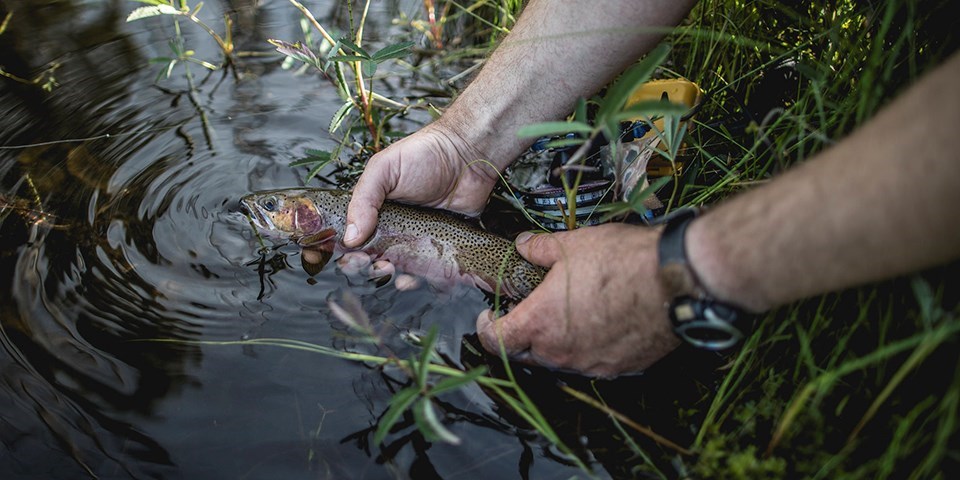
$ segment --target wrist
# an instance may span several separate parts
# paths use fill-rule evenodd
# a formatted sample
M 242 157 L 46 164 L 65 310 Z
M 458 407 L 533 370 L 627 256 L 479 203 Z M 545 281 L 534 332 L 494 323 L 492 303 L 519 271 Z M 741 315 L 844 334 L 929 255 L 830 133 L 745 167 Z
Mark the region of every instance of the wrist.
M 686 248 L 691 268 L 695 271 L 701 286 L 715 298 L 724 302 L 738 306 L 752 313 L 762 312 L 772 307 L 762 296 L 762 289 L 751 280 L 752 276 L 741 267 L 747 263 L 738 260 L 735 254 L 726 247 L 725 236 L 731 232 L 718 230 L 713 217 L 709 212 L 691 223 L 686 234 Z
M 485 102 L 475 94 L 466 91 L 462 96 L 456 99 L 438 120 L 434 123 L 463 146 L 463 150 L 459 152 L 466 162 L 481 160 L 489 162 L 501 171 L 511 164 L 535 139 L 518 138 L 515 131 L 522 125 L 513 125 L 509 119 L 514 119 L 518 116 L 509 111 L 509 107 L 498 108 L 495 101 Z

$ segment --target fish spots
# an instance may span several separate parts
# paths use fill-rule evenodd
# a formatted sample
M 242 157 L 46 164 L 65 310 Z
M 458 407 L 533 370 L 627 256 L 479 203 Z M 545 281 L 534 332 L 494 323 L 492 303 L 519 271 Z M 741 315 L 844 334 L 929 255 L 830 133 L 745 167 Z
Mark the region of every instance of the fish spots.
M 379 260 L 388 260 L 407 272 L 422 277 L 435 286 L 457 282 L 473 283 L 487 291 L 493 292 L 502 280 L 501 293 L 516 300 L 525 297 L 541 282 L 546 270 L 529 263 L 516 252 L 513 242 L 485 231 L 475 225 L 436 210 L 415 207 L 387 201 L 381 208 L 376 232 L 359 250 Z M 350 192 L 324 189 L 299 188 L 250 194 L 246 199 L 272 196 L 282 204 L 277 212 L 264 212 L 262 208 L 259 214 L 270 215 L 273 222 L 271 230 L 280 230 L 295 240 L 325 229 L 335 232 L 337 237 L 342 238 Z

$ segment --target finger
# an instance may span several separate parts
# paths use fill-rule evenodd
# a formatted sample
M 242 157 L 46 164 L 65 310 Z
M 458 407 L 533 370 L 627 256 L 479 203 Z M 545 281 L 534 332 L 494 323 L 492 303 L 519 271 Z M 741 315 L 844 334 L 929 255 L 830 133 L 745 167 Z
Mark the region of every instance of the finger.
M 394 264 L 386 260 L 377 260 L 371 267 L 370 274 L 370 278 L 374 279 L 392 276 L 395 272 L 395 268 Z
M 502 347 L 508 357 L 516 358 L 531 348 L 531 338 L 526 329 L 526 323 L 523 317 L 515 313 L 516 309 L 512 312 L 495 319 L 492 311 L 488 309 L 482 312 L 477 319 L 477 330 L 479 339 L 486 350 L 495 354 L 499 353 Z
M 370 265 L 371 260 L 369 255 L 363 252 L 356 251 L 354 252 L 346 252 L 341 258 L 337 260 L 337 264 L 343 273 L 349 276 L 355 275 Z
M 483 310 L 477 317 L 477 335 L 480 339 L 480 342 L 487 351 L 494 354 L 498 354 L 502 346 L 508 357 L 516 357 L 530 348 L 530 343 L 515 333 L 514 328 L 516 326 L 514 322 L 504 323 L 505 315 L 499 318 L 494 318 L 493 310 Z
M 348 247 L 356 247 L 360 245 L 370 237 L 376 228 L 378 217 L 378 212 L 383 203 L 386 196 L 396 185 L 396 180 L 389 172 L 389 167 L 380 167 L 380 163 L 388 160 L 381 160 L 375 163 L 376 155 L 372 159 L 354 189 L 347 209 L 346 226 L 344 233 L 343 244 Z
M 567 237 L 574 232 L 564 232 L 535 234 L 531 232 L 522 232 L 516 239 L 516 248 L 521 255 L 530 262 L 543 267 L 550 267 L 562 258 L 568 253 L 566 250 Z
M 421 282 L 418 278 L 408 274 L 401 274 L 397 276 L 394 282 L 395 288 L 400 291 L 408 291 L 413 290 L 417 288 L 421 285 Z

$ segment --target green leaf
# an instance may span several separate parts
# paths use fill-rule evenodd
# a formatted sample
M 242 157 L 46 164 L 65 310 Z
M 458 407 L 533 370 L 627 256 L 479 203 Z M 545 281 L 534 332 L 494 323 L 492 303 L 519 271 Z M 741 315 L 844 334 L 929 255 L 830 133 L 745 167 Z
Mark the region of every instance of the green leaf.
M 399 58 L 407 55 L 409 50 L 415 43 L 411 41 L 408 41 L 387 46 L 379 50 L 372 55 L 371 58 L 378 63 L 395 58 Z
M 366 57 L 355 55 L 336 55 L 329 58 L 333 61 L 344 62 L 366 61 L 369 59 Z
M 418 397 L 419 389 L 415 386 L 411 386 L 397 392 L 392 398 L 388 409 L 380 420 L 373 440 L 375 445 L 380 445 L 385 437 L 393 427 L 399 420 L 404 412 L 409 408 Z
M 308 182 L 314 177 L 319 174 L 320 170 L 321 170 L 333 160 L 333 158 L 324 161 L 319 163 L 309 170 L 307 174 L 304 179 L 304 183 Z
M 586 139 L 577 137 L 579 138 L 563 138 L 549 141 L 545 146 L 545 148 L 560 148 L 572 146 L 576 146 L 581 145 L 586 142 Z
M 429 371 L 430 362 L 434 354 L 434 350 L 438 334 L 438 330 L 436 326 L 432 326 L 429 330 L 426 337 L 422 341 L 422 349 L 417 368 L 417 383 L 421 388 L 425 388 L 427 384 L 427 378 Z
M 414 419 L 419 430 L 424 436 L 427 441 L 432 442 L 440 441 L 454 445 L 459 445 L 462 440 L 446 428 L 438 416 L 432 402 L 427 398 L 421 398 L 414 407 Z
M 689 107 L 681 104 L 660 100 L 645 100 L 631 105 L 619 113 L 613 116 L 619 121 L 634 119 L 640 117 L 648 117 L 674 115 L 681 116 L 685 114 L 689 111 Z
M 462 376 L 453 376 L 447 377 L 440 381 L 429 390 L 429 395 L 434 396 L 459 388 L 474 381 L 488 372 L 485 367 L 480 367 L 467 372 Z
M 341 47 L 353 52 L 364 59 L 372 59 L 369 53 L 361 47 L 352 42 L 345 37 L 339 40 Z
M 176 15 L 180 14 L 180 11 L 170 5 L 164 4 L 158 4 L 154 6 L 150 6 L 138 7 L 129 14 L 126 20 L 128 22 L 160 15 Z
M 587 105 L 587 101 L 582 97 L 578 99 L 577 104 L 575 110 L 574 120 L 579 122 L 588 123 Z
M 340 128 L 344 120 L 353 109 L 355 104 L 352 99 L 345 102 L 335 113 L 331 119 L 328 129 L 329 133 L 332 135 Z
M 640 189 L 635 187 L 631 192 L 627 200 L 632 210 L 637 213 L 642 214 L 646 213 L 646 207 L 642 204 L 648 197 L 661 188 L 673 178 L 669 176 L 665 176 L 657 179 L 649 184 L 646 188 Z
M 623 73 L 620 77 L 609 89 L 601 104 L 597 114 L 598 122 L 603 123 L 612 118 L 614 113 L 620 111 L 636 88 L 648 80 L 657 67 L 665 60 L 670 49 L 666 44 L 660 44 L 653 50 L 640 62 Z
M 526 125 L 517 130 L 517 137 L 540 137 L 564 134 L 573 132 L 588 134 L 592 132 L 593 128 L 588 124 L 581 122 L 561 122 L 556 121 L 552 122 L 544 122 L 530 125 Z
M 378 64 L 374 61 L 370 60 L 365 60 L 361 62 L 361 68 L 364 76 L 369 77 L 374 76 L 378 68 Z

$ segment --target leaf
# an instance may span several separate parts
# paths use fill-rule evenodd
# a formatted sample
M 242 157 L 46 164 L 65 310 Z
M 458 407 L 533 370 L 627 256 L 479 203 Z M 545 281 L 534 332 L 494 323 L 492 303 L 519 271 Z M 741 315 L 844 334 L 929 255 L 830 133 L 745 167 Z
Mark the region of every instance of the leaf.
M 556 121 L 552 122 L 544 122 L 530 125 L 526 125 L 517 130 L 517 137 L 539 137 L 570 133 L 583 133 L 588 134 L 592 132 L 593 128 L 588 124 L 581 122 L 561 122 Z
M 378 65 L 375 61 L 369 60 L 365 60 L 361 62 L 361 68 L 363 73 L 365 77 L 370 77 L 374 76 L 377 71 Z
M 2 35 L 6 30 L 13 15 L 13 13 L 12 12 L 8 12 L 4 19 L 0 24 L 0 35 Z
M 587 103 L 585 99 L 582 97 L 578 99 L 577 104 L 575 110 L 574 120 L 585 123 L 588 122 Z
M 422 341 L 422 349 L 417 368 L 417 383 L 421 388 L 425 388 L 427 384 L 427 378 L 429 371 L 429 366 L 434 353 L 436 342 L 438 335 L 438 330 L 436 326 L 432 326 L 429 330 L 426 337 Z
M 346 62 L 365 61 L 369 59 L 366 57 L 355 55 L 336 55 L 329 58 L 333 61 Z
M 328 305 L 334 315 L 338 320 L 354 330 L 367 334 L 372 331 L 371 323 L 368 316 L 362 307 L 357 297 L 346 291 L 341 298 L 342 306 L 333 300 L 328 301 Z
M 313 149 L 307 149 L 306 152 L 308 156 L 288 163 L 290 167 L 296 167 L 314 164 L 315 163 L 327 161 L 331 159 L 331 154 L 330 152 Z
M 352 99 L 345 102 L 335 113 L 331 119 L 328 129 L 329 132 L 332 136 L 340 128 L 344 120 L 354 108 L 354 102 Z
M 647 100 L 632 104 L 619 113 L 613 116 L 618 122 L 644 116 L 648 117 L 659 116 L 676 115 L 681 116 L 687 113 L 690 109 L 686 105 L 660 100 Z
M 409 53 L 409 50 L 415 43 L 411 41 L 407 41 L 387 46 L 379 50 L 372 55 L 370 58 L 378 63 L 391 59 L 403 57 Z
M 484 367 L 480 367 L 467 372 L 462 376 L 452 376 L 444 378 L 429 390 L 429 395 L 434 396 L 439 395 L 446 392 L 460 388 L 465 385 L 470 383 L 487 373 L 487 369 Z
M 345 37 L 339 40 L 341 47 L 345 48 L 366 59 L 370 59 L 371 57 L 369 53 L 361 47 L 352 42 Z
M 163 4 L 159 4 L 154 6 L 146 6 L 137 8 L 129 14 L 126 20 L 128 22 L 160 15 L 176 15 L 181 14 L 179 10 L 169 5 Z
M 664 176 L 650 183 L 647 187 L 642 189 L 634 188 L 631 192 L 628 198 L 628 202 L 633 211 L 642 215 L 647 211 L 646 207 L 642 204 L 648 197 L 661 188 L 673 178 L 669 176 Z
M 397 392 L 392 398 L 388 409 L 380 420 L 376 431 L 374 435 L 374 444 L 379 445 L 403 414 L 418 397 L 419 389 L 415 386 L 411 386 Z
M 294 45 L 281 40 L 272 39 L 268 39 L 269 43 L 275 46 L 277 51 L 291 58 L 295 59 L 322 70 L 322 66 L 320 60 L 314 52 L 307 46 L 298 41 Z
M 435 408 L 429 398 L 421 398 L 414 407 L 414 419 L 419 430 L 424 436 L 427 441 L 433 442 L 440 441 L 454 445 L 459 445 L 462 440 L 446 428 L 436 413 Z
M 315 176 L 328 164 L 333 160 L 333 156 L 325 161 L 319 162 L 311 169 L 308 172 L 304 179 L 304 183 L 308 182 Z
M 561 148 L 581 145 L 586 142 L 586 139 L 578 137 L 579 138 L 563 138 L 549 141 L 543 146 L 548 149 L 553 148 Z
M 653 50 L 640 62 L 623 73 L 620 77 L 609 89 L 601 103 L 597 115 L 598 122 L 605 123 L 611 118 L 615 112 L 619 112 L 635 89 L 648 80 L 657 67 L 665 60 L 670 49 L 666 44 L 660 44 Z

